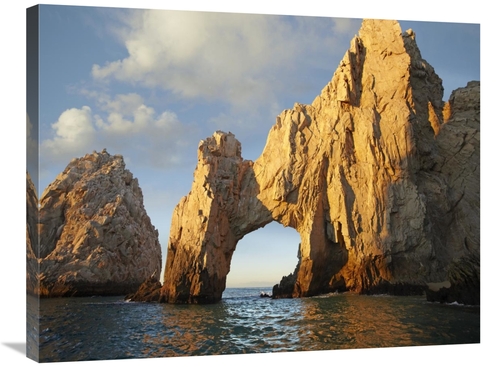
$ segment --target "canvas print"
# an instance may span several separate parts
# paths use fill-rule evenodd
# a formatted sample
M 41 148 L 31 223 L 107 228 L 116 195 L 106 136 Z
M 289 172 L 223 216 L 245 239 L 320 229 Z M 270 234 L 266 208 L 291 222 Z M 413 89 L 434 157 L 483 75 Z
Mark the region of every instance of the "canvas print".
M 480 343 L 480 133 L 479 24 L 451 23 L 381 19 L 359 19 L 48 5 L 27 8 L 27 110 L 26 229 L 27 357 L 39 362 L 52 362 L 221 355 Z

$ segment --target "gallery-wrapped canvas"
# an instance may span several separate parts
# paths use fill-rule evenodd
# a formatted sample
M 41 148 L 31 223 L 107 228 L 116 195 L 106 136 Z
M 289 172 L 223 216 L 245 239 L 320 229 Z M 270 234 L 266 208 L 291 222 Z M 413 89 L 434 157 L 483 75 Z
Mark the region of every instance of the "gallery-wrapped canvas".
M 167 10 L 48 5 L 27 8 L 27 110 L 26 225 L 27 357 L 39 362 L 55 362 L 303 352 L 480 343 L 480 24 Z

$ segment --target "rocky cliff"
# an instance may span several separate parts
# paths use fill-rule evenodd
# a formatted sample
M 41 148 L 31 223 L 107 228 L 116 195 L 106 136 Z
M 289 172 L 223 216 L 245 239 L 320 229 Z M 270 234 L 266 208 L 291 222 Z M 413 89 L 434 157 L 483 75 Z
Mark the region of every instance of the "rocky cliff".
M 38 293 L 39 289 L 38 284 L 37 275 L 39 271 L 38 266 L 37 254 L 38 244 L 38 200 L 35 187 L 28 172 L 26 172 L 26 268 L 26 286 L 28 290 L 32 290 L 32 293 Z
M 39 248 L 37 254 L 39 265 L 39 288 L 27 290 L 42 296 L 67 296 L 112 295 L 126 294 L 136 290 L 142 282 L 152 277 L 158 280 L 161 269 L 161 251 L 157 231 L 151 223 L 143 205 L 143 196 L 137 180 L 125 167 L 123 159 L 120 155 L 112 156 L 104 150 L 100 153 L 88 154 L 79 159 L 73 159 L 66 168 L 45 190 L 40 199 L 39 218 Z
M 412 31 L 402 32 L 398 22 L 392 21 L 364 20 L 332 79 L 311 105 L 298 104 L 280 114 L 270 132 L 262 155 L 254 162 L 242 159 L 240 144 L 231 133 L 218 132 L 200 143 L 192 190 L 175 208 L 171 226 L 165 275 L 160 300 L 175 303 L 208 303 L 220 300 L 233 253 L 239 240 L 245 235 L 273 221 L 296 229 L 301 237 L 298 265 L 294 272 L 273 289 L 273 297 L 300 297 L 338 290 L 366 293 L 422 293 L 429 285 L 467 283 L 469 276 L 479 278 L 479 224 L 479 82 L 474 82 L 454 92 L 449 102 L 443 103 L 443 86 L 433 68 L 422 58 Z M 472 266 L 464 273 L 459 270 L 464 262 Z M 471 297 L 478 300 L 480 291 L 476 289 Z

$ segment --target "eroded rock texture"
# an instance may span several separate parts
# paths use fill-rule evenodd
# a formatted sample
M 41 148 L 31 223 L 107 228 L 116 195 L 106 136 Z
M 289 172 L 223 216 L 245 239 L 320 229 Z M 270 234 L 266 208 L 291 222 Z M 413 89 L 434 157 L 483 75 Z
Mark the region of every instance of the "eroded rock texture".
M 125 167 L 123 159 L 120 155 L 111 156 L 105 150 L 101 153 L 88 154 L 80 159 L 73 159 L 66 168 L 45 190 L 40 199 L 39 224 L 40 247 L 37 255 L 40 269 L 39 278 L 39 289 L 31 291 L 44 296 L 74 296 L 127 294 L 136 290 L 142 282 L 152 277 L 158 280 L 161 269 L 161 251 L 157 231 L 151 223 L 143 205 L 143 196 L 137 180 Z
M 273 221 L 295 228 L 301 236 L 298 265 L 293 274 L 274 287 L 273 297 L 300 297 L 338 290 L 362 292 L 422 293 L 429 283 L 450 282 L 449 266 L 479 253 L 479 82 L 470 83 L 466 88 L 455 91 L 449 103 L 443 103 L 443 87 L 433 68 L 420 56 L 413 31 L 402 32 L 396 21 L 365 20 L 329 83 L 311 105 L 296 104 L 293 109 L 282 112 L 270 132 L 262 155 L 254 162 L 242 160 L 239 143 L 231 133 L 218 132 L 198 145 L 198 161 L 190 193 L 180 201 L 173 214 L 161 300 L 174 303 L 205 303 L 218 301 L 222 295 L 232 256 L 238 241 L 246 234 Z
M 26 268 L 26 286 L 28 290 L 33 290 L 33 293 L 38 293 L 38 281 L 37 275 L 39 271 L 38 266 L 37 254 L 38 244 L 38 200 L 35 187 L 28 172 L 26 172 Z

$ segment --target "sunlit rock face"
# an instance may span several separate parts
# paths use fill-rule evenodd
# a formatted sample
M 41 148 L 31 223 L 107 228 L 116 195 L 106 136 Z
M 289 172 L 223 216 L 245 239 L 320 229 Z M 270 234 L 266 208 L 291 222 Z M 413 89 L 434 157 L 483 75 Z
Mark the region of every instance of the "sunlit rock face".
M 45 190 L 40 199 L 39 220 L 39 248 L 36 252 L 39 264 L 39 289 L 31 289 L 32 293 L 50 297 L 63 296 L 114 295 L 125 294 L 135 291 L 140 284 L 151 277 L 158 279 L 161 269 L 161 251 L 157 231 L 151 223 L 143 205 L 143 196 L 137 180 L 125 167 L 123 159 L 120 155 L 113 156 L 104 151 L 99 153 L 88 154 L 81 158 L 72 160 L 66 168 Z
M 413 31 L 402 32 L 396 21 L 364 20 L 332 79 L 311 105 L 296 104 L 293 108 L 282 112 L 270 132 L 262 155 L 254 162 L 242 160 L 239 143 L 231 133 L 218 132 L 199 144 L 198 161 L 190 193 L 180 201 L 173 214 L 161 300 L 174 303 L 208 303 L 220 300 L 237 242 L 246 234 L 273 221 L 295 228 L 301 237 L 298 265 L 294 272 L 273 288 L 273 297 L 301 297 L 339 290 L 366 293 L 390 293 L 401 294 L 422 293 L 429 283 L 450 282 L 449 266 L 479 253 L 479 82 L 474 82 L 454 92 L 449 103 L 443 103 L 443 86 L 433 68 L 420 56 Z
M 174 303 L 207 303 L 219 301 L 225 288 L 226 276 L 230 269 L 230 262 L 237 243 L 244 235 L 272 221 L 271 213 L 256 196 L 260 190 L 254 173 L 253 162 L 243 160 L 241 156 L 241 146 L 232 133 L 217 132 L 202 142 L 198 148 L 198 162 L 194 175 L 194 180 L 190 194 L 182 199 L 175 209 L 172 218 L 164 282 L 162 290 L 162 300 Z

